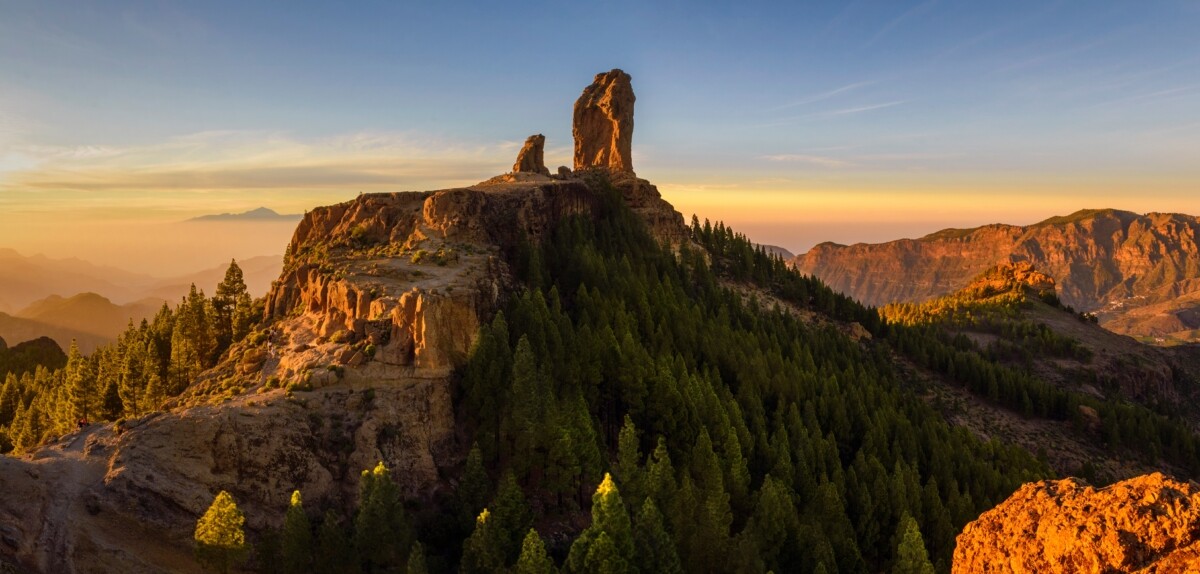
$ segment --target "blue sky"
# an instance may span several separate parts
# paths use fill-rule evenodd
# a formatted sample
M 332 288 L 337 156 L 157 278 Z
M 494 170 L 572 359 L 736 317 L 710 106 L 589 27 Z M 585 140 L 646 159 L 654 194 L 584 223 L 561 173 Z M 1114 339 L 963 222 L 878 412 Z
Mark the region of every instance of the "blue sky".
M 532 132 L 548 135 L 547 163 L 569 164 L 571 104 L 595 73 L 618 66 L 633 75 L 637 103 L 633 166 L 683 212 L 724 219 L 763 241 L 801 250 L 820 240 L 874 241 L 993 221 L 1025 223 L 1088 206 L 1200 213 L 1200 1 L 1124 2 L 569 2 L 492 3 L 434 2 L 73 2 L 0 0 L 0 244 L 56 252 L 69 247 L 49 243 L 53 218 L 87 222 L 172 221 L 199 213 L 266 206 L 292 212 L 367 192 L 466 185 L 509 169 L 519 143 Z

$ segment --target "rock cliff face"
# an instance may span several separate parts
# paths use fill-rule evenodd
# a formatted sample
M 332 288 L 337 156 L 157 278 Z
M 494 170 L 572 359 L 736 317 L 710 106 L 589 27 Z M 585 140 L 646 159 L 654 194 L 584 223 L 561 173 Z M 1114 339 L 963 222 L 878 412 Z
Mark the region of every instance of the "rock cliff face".
M 1087 572 L 1189 573 L 1200 571 L 1200 488 L 1195 482 L 1180 483 L 1156 473 L 1124 481 L 1102 489 L 1095 489 L 1073 479 L 1026 484 L 1006 501 L 967 526 L 957 539 L 952 571 L 957 574 L 1019 573 L 1068 574 Z
M 29 495 L 0 498 L 0 524 L 8 553 L 25 566 L 39 572 L 191 572 L 190 540 L 194 523 L 220 489 L 230 491 L 245 512 L 251 532 L 275 525 L 291 491 L 299 488 L 315 508 L 329 508 L 354 499 L 359 472 L 383 460 L 408 498 L 430 500 L 443 488 L 442 471 L 461 462 L 463 446 L 455 443 L 452 372 L 465 362 L 481 323 L 489 319 L 514 286 L 507 262 L 522 241 L 538 241 L 558 220 L 572 215 L 595 216 L 605 187 L 612 186 L 663 242 L 677 245 L 688 237 L 682 218 L 645 180 L 616 175 L 564 181 L 493 183 L 442 191 L 363 195 L 352 201 L 309 211 L 296 229 L 283 274 L 267 295 L 265 329 L 234 347 L 218 366 L 204 373 L 165 412 L 126 422 L 120 431 L 106 425 L 41 449 L 29 461 L 0 457 L 0 481 Z
M 631 152 L 635 98 L 631 84 L 631 77 L 618 68 L 608 72 L 596 75 L 593 83 L 586 88 L 574 105 L 573 135 L 575 140 L 574 155 L 574 171 L 599 168 L 619 172 L 633 172 Z
M 1200 220 L 1188 215 L 1152 213 L 1143 215 L 1114 210 L 1084 210 L 1068 216 L 1052 218 L 1031 226 L 990 225 L 968 230 L 946 230 L 918 239 L 906 239 L 880 244 L 841 245 L 824 242 L 792 262 L 802 272 L 815 275 L 833 287 L 873 306 L 893 302 L 916 302 L 955 291 L 983 271 L 999 263 L 1025 261 L 1056 280 L 1061 300 L 1079 310 L 1098 313 L 1102 324 L 1121 333 L 1152 336 L 1176 335 L 1189 340 L 1200 326 L 1200 244 Z
M 537 134 L 529 137 L 520 151 L 513 167 L 513 173 L 536 173 L 549 176 L 551 174 L 544 164 L 544 152 L 545 136 L 541 134 Z
M 0 496 L 0 556 L 12 556 L 24 567 L 40 572 L 196 572 L 190 541 L 195 522 L 220 489 L 233 493 L 253 534 L 279 518 L 292 490 L 301 489 L 309 506 L 347 512 L 354 499 L 360 471 L 383 460 L 408 499 L 431 500 L 444 488 L 443 471 L 460 463 L 466 446 L 457 443 L 452 399 L 454 370 L 465 363 L 481 323 L 489 320 L 515 286 L 508 263 L 526 242 L 538 242 L 560 220 L 569 216 L 600 217 L 605 194 L 615 191 L 662 243 L 677 247 L 690 239 L 682 217 L 651 184 L 628 171 L 633 102 L 627 75 L 613 72 L 594 103 L 611 118 L 605 141 L 611 153 L 596 152 L 595 159 L 619 168 L 548 177 L 541 158 L 542 136 L 532 137 L 511 173 L 468 188 L 361 195 L 354 200 L 309 211 L 296 228 L 282 272 L 266 296 L 263 328 L 238 344 L 159 413 L 114 426 L 98 426 L 40 449 L 24 461 L 0 456 L 0 483 L 19 496 Z

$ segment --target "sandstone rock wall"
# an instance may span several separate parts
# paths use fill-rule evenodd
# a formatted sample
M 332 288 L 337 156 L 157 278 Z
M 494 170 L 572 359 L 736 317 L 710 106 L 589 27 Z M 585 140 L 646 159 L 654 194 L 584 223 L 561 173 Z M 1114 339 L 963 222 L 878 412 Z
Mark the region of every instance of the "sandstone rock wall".
M 1102 489 L 1095 489 L 1073 479 L 1026 484 L 1006 501 L 968 525 L 957 539 L 952 571 L 957 574 L 997 574 L 1020 573 L 1061 574 L 1121 572 L 1155 573 L 1159 574 L 1200 572 L 1200 487 L 1194 482 L 1180 483 L 1157 473 L 1124 481 Z

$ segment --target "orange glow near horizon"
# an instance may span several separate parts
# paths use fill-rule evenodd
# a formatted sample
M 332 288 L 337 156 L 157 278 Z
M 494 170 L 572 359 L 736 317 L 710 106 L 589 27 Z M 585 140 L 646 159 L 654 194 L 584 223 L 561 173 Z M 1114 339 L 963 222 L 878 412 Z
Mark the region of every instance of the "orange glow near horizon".
M 485 146 L 429 145 L 399 136 L 359 135 L 305 143 L 240 134 L 200 134 L 155 146 L 122 150 L 59 150 L 0 169 L 0 247 L 55 257 L 73 257 L 151 274 L 170 274 L 208 267 L 229 259 L 283 253 L 294 223 L 260 223 L 222 226 L 182 224 L 184 220 L 203 214 L 244 212 L 264 205 L 281 213 L 302 213 L 314 207 L 348 200 L 360 193 L 439 189 L 471 185 L 505 170 L 519 142 L 500 142 Z M 1085 175 L 951 171 L 877 171 L 848 169 L 762 173 L 747 170 L 681 169 L 652 163 L 638 165 L 640 176 L 651 180 L 685 218 L 721 220 L 758 242 L 779 245 L 799 253 L 820 242 L 878 242 L 920 236 L 949 227 L 972 227 L 989 223 L 1027 224 L 1087 208 L 1119 208 L 1142 213 L 1152 211 L 1200 213 L 1193 174 L 1092 173 Z M 569 148 L 547 148 L 547 165 L 569 164 Z

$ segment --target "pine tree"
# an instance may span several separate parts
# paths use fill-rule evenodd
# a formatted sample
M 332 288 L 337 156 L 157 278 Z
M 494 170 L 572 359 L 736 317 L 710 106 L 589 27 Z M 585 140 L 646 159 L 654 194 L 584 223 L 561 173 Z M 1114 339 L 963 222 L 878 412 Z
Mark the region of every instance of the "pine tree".
M 655 499 L 657 506 L 661 509 L 670 509 L 673 505 L 673 500 L 677 486 L 675 478 L 675 470 L 671 460 L 665 439 L 660 435 L 655 449 L 650 458 L 646 475 L 646 495 Z
M 579 457 L 570 428 L 561 423 L 554 425 L 557 430 L 557 435 L 552 442 L 549 449 L 542 487 L 544 491 L 555 499 L 557 505 L 573 509 L 577 507 L 577 500 L 576 491 L 578 487 L 579 478 L 582 473 Z M 564 415 L 560 412 L 560 418 Z
M 258 542 L 254 544 L 254 560 L 258 565 L 257 573 L 262 574 L 283 574 L 283 567 L 281 558 L 280 533 L 276 529 L 267 528 L 260 536 Z
M 478 443 L 474 443 L 467 457 L 463 476 L 458 485 L 456 493 L 459 514 L 465 529 L 473 525 L 474 519 L 485 506 L 488 500 L 489 480 L 483 464 L 481 452 Z
M 539 363 L 528 338 L 523 336 L 518 343 L 513 356 L 512 385 L 508 402 L 508 414 L 501 431 L 512 439 L 507 454 L 516 473 L 524 480 L 533 468 L 542 468 L 549 441 L 545 438 L 546 428 L 543 422 L 547 419 L 549 387 L 544 370 Z
M 492 526 L 503 553 L 505 563 L 512 563 L 519 554 L 523 537 L 521 533 L 525 532 L 532 526 L 533 518 L 532 511 L 522 489 L 515 479 L 511 472 L 506 472 L 502 478 L 500 486 L 491 505 Z
M 697 487 L 698 506 L 695 510 L 695 522 L 691 527 L 695 529 L 691 536 L 691 544 L 686 558 L 691 566 L 719 564 L 728 551 L 732 521 L 732 514 L 729 495 L 725 488 L 722 467 L 712 447 L 712 442 L 706 429 L 702 428 L 698 439 L 692 451 L 691 475 Z
M 303 508 L 300 491 L 296 490 L 292 494 L 290 504 L 285 516 L 285 520 L 281 534 L 281 559 L 285 574 L 304 574 L 311 571 L 312 553 L 312 533 L 308 518 Z
M 536 530 L 531 528 L 524 539 L 520 556 L 515 567 L 514 574 L 553 574 L 555 570 L 553 562 L 547 553 L 544 542 Z
M 428 568 L 425 555 L 424 546 L 418 542 L 413 544 L 409 557 L 406 570 L 407 574 L 428 574 Z
M 394 565 L 403 564 L 412 539 L 412 534 L 408 524 L 398 489 L 391 478 L 390 472 L 380 461 L 373 470 L 363 471 L 360 482 L 359 506 L 355 520 L 354 545 L 359 559 L 363 561 L 364 569 L 368 573 Z
M 634 557 L 633 537 L 631 523 L 620 494 L 610 474 L 606 474 L 593 496 L 592 503 L 592 524 L 580 534 L 570 549 L 568 560 L 569 567 L 576 572 L 594 572 L 593 567 L 592 556 L 595 550 L 592 546 L 602 537 L 612 546 L 611 552 L 606 549 L 599 554 L 607 568 L 620 568 L 623 573 L 628 561 Z M 616 557 L 619 561 L 609 560 Z
M 933 574 L 934 570 L 927 553 L 919 526 L 913 517 L 906 512 L 902 516 L 896 535 L 895 552 L 895 558 L 891 572 L 895 574 Z
M 618 453 L 617 472 L 623 486 L 622 490 L 625 498 L 629 500 L 631 504 L 640 504 L 640 500 L 644 497 L 642 485 L 642 470 L 640 466 L 641 456 L 637 434 L 637 429 L 630 417 L 626 414 L 618 441 Z
M 236 300 L 232 320 L 232 341 L 235 343 L 244 339 L 249 333 L 255 324 L 262 315 L 263 310 L 259 308 L 256 309 L 252 297 L 247 293 L 241 293 Z
M 222 282 L 217 285 L 211 304 L 214 312 L 213 322 L 213 331 L 216 338 L 216 347 L 217 353 L 224 351 L 234 340 L 234 321 L 235 309 L 241 297 L 247 294 L 247 289 L 242 271 L 235 260 L 231 260 Z
M 113 421 L 121 417 L 124 411 L 124 406 L 119 393 L 117 381 L 113 380 L 106 387 L 101 405 L 102 409 L 101 416 L 106 420 Z
M 211 303 L 193 284 L 188 294 L 182 300 L 176 311 L 170 342 L 170 356 L 167 391 L 172 396 L 181 393 L 203 369 L 213 364 L 214 352 L 217 348 L 216 341 L 213 331 Z
M 6 378 L 6 382 L 0 390 L 0 426 L 9 425 L 12 421 L 16 413 L 18 398 L 18 382 L 15 376 L 10 373 Z
M 332 511 L 327 511 L 318 533 L 314 555 L 314 574 L 342 574 L 358 562 L 353 555 L 353 549 L 344 529 L 338 523 L 337 515 Z
M 486 460 L 495 460 L 500 451 L 500 426 L 501 420 L 500 403 L 508 392 L 512 370 L 512 353 L 509 338 L 509 330 L 503 311 L 497 313 L 490 325 L 486 325 L 481 329 L 467 365 L 463 382 L 466 392 L 466 403 L 479 419 L 479 442 Z M 469 519 L 473 522 L 476 515 L 472 514 Z
M 768 474 L 759 493 L 759 499 L 748 526 L 760 551 L 765 567 L 782 571 L 789 561 L 784 553 L 797 533 L 799 527 L 797 514 L 790 490 L 780 481 L 776 480 Z
M 244 516 L 229 493 L 221 490 L 202 517 L 198 520 L 194 534 L 196 557 L 203 566 L 225 574 L 233 567 L 244 562 L 248 550 L 243 527 L 245 521 Z
M 485 508 L 476 519 L 476 525 L 474 530 L 464 543 L 460 567 L 460 573 L 465 574 L 488 574 L 501 571 L 506 563 L 502 537 L 488 509 Z
M 66 383 L 74 416 L 86 421 L 95 411 L 95 405 L 97 401 L 97 390 L 95 386 L 94 374 L 91 369 L 89 360 L 81 354 L 76 341 L 72 340 L 68 355 L 68 361 L 65 369 Z
M 601 532 L 589 546 L 582 568 L 576 571 L 582 574 L 626 574 L 630 572 L 629 562 L 621 555 L 616 545 L 606 532 Z
M 853 527 L 846 513 L 844 504 L 836 486 L 830 481 L 818 487 L 815 499 L 811 504 L 810 513 L 820 524 L 836 557 L 840 572 L 847 574 L 861 573 L 866 571 L 866 567 L 857 544 Z
M 636 563 L 641 571 L 663 574 L 682 574 L 682 568 L 674 542 L 665 528 L 664 518 L 652 498 L 647 498 L 638 514 L 634 524 L 634 539 Z

